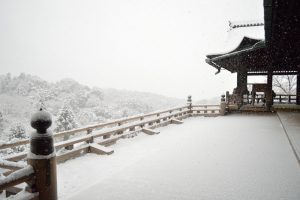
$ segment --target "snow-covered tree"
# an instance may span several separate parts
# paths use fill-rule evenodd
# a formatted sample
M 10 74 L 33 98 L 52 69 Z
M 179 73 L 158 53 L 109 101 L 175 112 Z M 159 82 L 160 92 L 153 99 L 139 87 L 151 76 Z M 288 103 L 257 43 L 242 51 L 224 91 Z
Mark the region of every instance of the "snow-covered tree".
M 26 137 L 26 133 L 25 128 L 21 123 L 17 123 L 13 125 L 10 129 L 11 134 L 9 135 L 9 139 L 10 141 L 16 139 L 25 139 Z
M 8 86 L 10 85 L 11 79 L 12 81 L 11 75 L 12 74 L 8 73 L 7 74 L 0 77 L 0 93 L 3 93 L 9 91 L 10 88 Z
M 273 87 L 275 92 L 279 94 L 287 94 L 287 95 L 291 94 L 295 94 L 296 92 L 297 76 L 295 75 L 284 75 L 280 76 L 273 76 Z
M 59 132 L 73 129 L 77 127 L 78 126 L 73 113 L 72 109 L 65 103 L 65 104 L 59 112 L 58 117 L 55 122 L 57 126 L 55 129 L 56 132 Z M 69 136 L 64 136 L 64 140 L 70 139 L 69 138 Z
M 26 133 L 26 131 L 24 125 L 20 123 L 17 123 L 13 125 L 12 126 L 10 129 L 10 134 L 8 138 L 10 142 L 12 142 L 27 138 Z M 26 147 L 24 146 L 26 145 L 22 145 L 20 146 L 14 147 L 13 150 L 15 152 L 20 152 L 24 151 Z
M 96 114 L 91 111 L 87 110 L 85 111 L 81 111 L 78 115 L 77 119 L 80 124 L 84 126 L 89 124 L 93 122 L 97 119 Z
M 58 117 L 55 122 L 56 122 L 57 127 L 56 127 L 55 131 L 58 132 L 69 130 L 73 129 L 77 127 L 77 122 L 76 122 L 74 114 L 72 110 L 69 106 L 65 104 L 62 109 L 61 108 Z
M 2 112 L 0 110 L 0 123 L 2 123 L 4 119 L 3 116 Z
M 4 130 L 3 129 L 3 124 L 4 120 L 2 112 L 0 110 L 0 131 Z

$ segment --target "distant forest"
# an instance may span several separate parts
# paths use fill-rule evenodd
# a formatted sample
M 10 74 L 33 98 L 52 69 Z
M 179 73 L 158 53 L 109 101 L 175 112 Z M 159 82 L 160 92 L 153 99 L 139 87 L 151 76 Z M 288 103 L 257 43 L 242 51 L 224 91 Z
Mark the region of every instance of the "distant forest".
M 81 84 L 71 79 L 64 79 L 54 83 L 50 83 L 38 77 L 22 73 L 18 76 L 12 78 L 11 74 L 0 75 L 0 130 L 1 134 L 0 139 L 3 142 L 29 136 L 27 132 L 32 130 L 29 125 L 31 115 L 41 107 L 51 113 L 53 119 L 52 130 L 57 131 L 93 124 L 106 121 L 112 119 L 120 118 L 138 114 L 147 113 L 153 111 L 172 107 L 185 104 L 186 100 L 166 97 L 160 95 L 149 93 L 110 89 L 104 89 L 96 87 L 92 88 Z

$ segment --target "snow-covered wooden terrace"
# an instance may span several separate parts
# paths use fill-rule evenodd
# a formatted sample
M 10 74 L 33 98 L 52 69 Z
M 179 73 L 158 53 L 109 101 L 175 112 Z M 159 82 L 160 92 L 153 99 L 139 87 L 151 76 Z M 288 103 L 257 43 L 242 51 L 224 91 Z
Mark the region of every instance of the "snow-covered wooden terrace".
M 104 156 L 89 154 L 58 165 L 58 190 L 59 198 L 64 200 L 95 199 L 107 200 L 122 199 L 136 200 L 141 199 L 164 199 L 197 200 L 201 199 L 240 200 L 254 200 L 300 199 L 300 168 L 299 164 L 300 146 L 300 113 L 279 112 L 278 114 L 232 114 L 225 117 L 201 117 L 185 119 L 183 124 L 159 128 L 160 134 L 148 135 L 141 133 L 136 137 L 120 140 L 113 146 L 115 154 Z

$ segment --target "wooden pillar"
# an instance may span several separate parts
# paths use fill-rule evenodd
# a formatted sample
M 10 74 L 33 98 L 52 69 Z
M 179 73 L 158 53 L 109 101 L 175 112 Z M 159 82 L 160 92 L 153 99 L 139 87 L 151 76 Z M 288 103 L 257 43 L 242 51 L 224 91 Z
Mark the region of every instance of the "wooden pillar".
M 297 81 L 296 96 L 296 104 L 299 105 L 300 105 L 300 71 L 298 71 L 297 74 Z
M 243 103 L 243 95 L 246 94 L 247 94 L 247 73 L 246 69 L 242 69 L 237 72 L 237 102 L 239 109 Z
M 53 141 L 52 132 L 46 130 L 51 126 L 52 122 L 50 114 L 40 109 L 40 111 L 34 114 L 31 119 L 31 125 L 36 131 L 31 135 L 30 142 L 30 149 L 27 160 L 28 164 L 32 166 L 34 170 L 35 174 L 35 179 L 28 184 L 27 191 L 34 193 L 39 193 L 39 200 L 57 200 L 57 183 L 56 162 L 56 158 L 54 146 Z
M 266 107 L 269 112 L 271 108 L 271 107 L 273 104 L 272 87 L 272 81 L 273 73 L 272 71 L 268 71 L 267 80 L 267 90 L 265 95 L 267 96 L 265 96 L 266 100 Z

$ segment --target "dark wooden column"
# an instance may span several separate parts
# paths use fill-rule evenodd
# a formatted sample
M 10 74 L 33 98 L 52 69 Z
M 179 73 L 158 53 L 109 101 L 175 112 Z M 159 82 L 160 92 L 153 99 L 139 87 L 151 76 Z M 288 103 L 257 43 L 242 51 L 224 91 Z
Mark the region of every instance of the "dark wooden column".
M 239 107 L 243 104 L 243 95 L 246 94 L 247 94 L 247 73 L 246 69 L 242 69 L 237 72 L 237 73 L 237 103 Z
M 297 74 L 297 81 L 296 96 L 296 104 L 299 105 L 300 105 L 300 71 L 298 71 Z
M 268 111 L 270 111 L 271 107 L 273 104 L 272 88 L 272 83 L 273 73 L 272 71 L 268 71 L 267 80 L 267 88 L 265 96 L 266 95 L 265 99 L 266 97 L 266 106 Z

